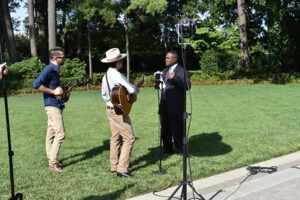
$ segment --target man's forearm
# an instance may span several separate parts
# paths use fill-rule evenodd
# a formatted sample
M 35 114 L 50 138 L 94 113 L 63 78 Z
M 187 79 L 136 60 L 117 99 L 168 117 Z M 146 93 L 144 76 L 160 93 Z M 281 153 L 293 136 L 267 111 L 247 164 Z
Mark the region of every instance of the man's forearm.
M 40 91 L 44 93 L 51 94 L 51 95 L 55 95 L 54 90 L 46 87 L 43 85 L 39 85 L 41 86 L 37 89 Z

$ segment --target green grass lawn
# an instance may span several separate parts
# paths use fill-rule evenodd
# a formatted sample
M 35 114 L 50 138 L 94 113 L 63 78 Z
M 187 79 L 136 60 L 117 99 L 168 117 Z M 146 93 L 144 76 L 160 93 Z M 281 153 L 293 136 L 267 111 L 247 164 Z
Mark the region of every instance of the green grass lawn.
M 49 199 L 100 200 L 122 199 L 164 188 L 170 185 L 178 185 L 182 179 L 182 159 L 176 155 L 164 158 L 162 165 L 167 174 L 163 176 L 153 175 L 152 171 L 158 170 L 158 140 L 157 91 L 152 88 L 142 88 L 130 115 L 136 137 L 136 141 L 133 149 L 130 169 L 135 176 L 135 179 L 121 179 L 110 173 L 109 152 L 110 127 L 105 112 L 106 108 L 99 91 L 91 91 L 73 92 L 63 114 L 66 131 L 66 138 L 62 146 L 59 157 L 67 171 L 63 173 L 49 173 L 45 150 L 45 138 L 47 122 L 41 94 L 17 96 L 9 96 L 8 101 L 10 118 L 12 145 L 14 153 L 15 190 L 24 194 L 24 199 Z M 299 150 L 300 146 L 300 96 L 299 85 L 243 85 L 201 86 L 192 88 L 193 114 L 189 138 L 190 159 L 194 179 L 205 177 L 248 165 Z M 7 140 L 3 98 L 0 98 L 0 199 L 10 199 L 10 187 Z M 188 101 L 188 111 L 191 106 Z

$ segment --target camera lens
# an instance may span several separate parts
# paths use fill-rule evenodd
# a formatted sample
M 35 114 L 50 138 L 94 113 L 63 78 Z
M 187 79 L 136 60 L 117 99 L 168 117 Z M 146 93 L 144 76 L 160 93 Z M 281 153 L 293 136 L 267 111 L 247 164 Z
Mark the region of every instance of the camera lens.
M 156 74 L 155 75 L 155 79 L 160 79 L 160 74 L 158 73 Z

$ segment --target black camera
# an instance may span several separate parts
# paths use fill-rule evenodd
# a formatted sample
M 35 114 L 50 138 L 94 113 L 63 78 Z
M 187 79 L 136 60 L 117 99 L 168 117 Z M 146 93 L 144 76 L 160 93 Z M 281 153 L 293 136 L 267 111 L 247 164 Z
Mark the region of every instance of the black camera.
M 160 81 L 161 74 L 160 73 L 156 73 L 155 76 L 155 81 Z
M 155 79 L 155 89 L 160 89 L 160 85 L 162 82 L 162 72 L 157 71 L 157 72 L 154 73 Z
M 180 20 L 179 19 L 177 26 L 177 33 L 180 37 L 184 38 L 188 38 L 193 37 L 196 31 L 196 20 L 194 19 L 184 18 Z

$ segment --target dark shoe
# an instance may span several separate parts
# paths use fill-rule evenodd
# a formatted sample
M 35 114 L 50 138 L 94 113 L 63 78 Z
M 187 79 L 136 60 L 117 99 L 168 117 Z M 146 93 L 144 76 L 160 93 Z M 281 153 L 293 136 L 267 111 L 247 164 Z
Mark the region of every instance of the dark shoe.
M 64 170 L 60 165 L 56 164 L 57 165 L 50 165 L 49 167 L 49 171 L 54 172 L 64 172 Z
M 58 162 L 56 165 L 62 168 L 62 162 Z
M 184 156 L 184 154 L 182 153 L 180 153 L 178 154 L 180 158 L 183 158 Z M 188 153 L 187 156 L 188 157 L 189 157 Z
M 175 153 L 172 151 L 164 151 L 163 155 L 166 156 L 170 156 Z
M 174 154 L 174 151 L 172 150 L 166 151 L 168 150 L 164 150 L 164 153 L 167 154 Z
M 111 173 L 116 173 L 118 171 L 111 171 Z
M 131 178 L 135 177 L 133 175 L 128 172 L 123 173 L 119 172 L 117 172 L 117 176 L 120 177 Z

